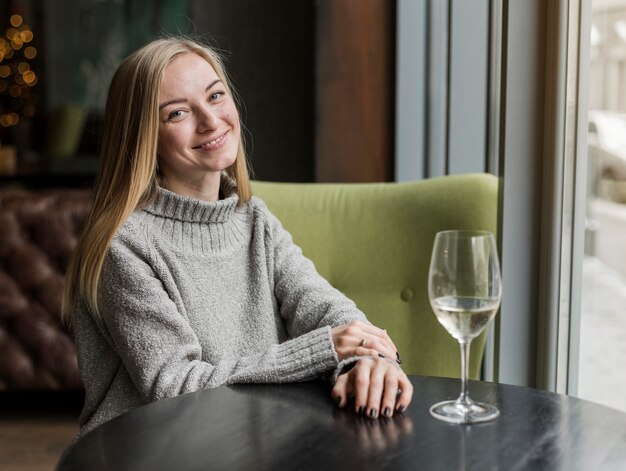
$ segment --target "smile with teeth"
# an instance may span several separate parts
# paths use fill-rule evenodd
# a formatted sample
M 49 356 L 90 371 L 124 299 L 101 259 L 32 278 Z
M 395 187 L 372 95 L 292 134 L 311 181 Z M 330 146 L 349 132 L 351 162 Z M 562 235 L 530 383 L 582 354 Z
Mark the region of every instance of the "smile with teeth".
M 200 145 L 193 147 L 195 149 L 210 150 L 218 147 L 223 143 L 226 138 L 227 132 L 212 140 Z

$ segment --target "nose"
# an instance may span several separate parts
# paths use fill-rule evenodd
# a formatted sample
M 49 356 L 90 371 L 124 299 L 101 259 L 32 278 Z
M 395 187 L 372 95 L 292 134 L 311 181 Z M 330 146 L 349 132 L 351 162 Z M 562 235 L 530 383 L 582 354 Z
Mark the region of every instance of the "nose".
M 197 126 L 198 132 L 208 132 L 216 130 L 218 127 L 219 122 L 219 118 L 215 111 L 208 106 L 204 106 L 197 111 Z

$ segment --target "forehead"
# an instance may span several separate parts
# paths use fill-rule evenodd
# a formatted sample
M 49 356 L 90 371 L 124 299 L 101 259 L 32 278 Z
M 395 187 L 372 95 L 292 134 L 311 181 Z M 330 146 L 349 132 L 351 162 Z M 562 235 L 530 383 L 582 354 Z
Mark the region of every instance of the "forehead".
M 196 92 L 199 90 L 204 90 L 210 83 L 219 78 L 216 72 L 211 65 L 202 57 L 192 52 L 188 52 L 177 56 L 168 64 L 164 70 L 161 82 L 160 93 L 162 96 L 186 92 L 184 91 Z

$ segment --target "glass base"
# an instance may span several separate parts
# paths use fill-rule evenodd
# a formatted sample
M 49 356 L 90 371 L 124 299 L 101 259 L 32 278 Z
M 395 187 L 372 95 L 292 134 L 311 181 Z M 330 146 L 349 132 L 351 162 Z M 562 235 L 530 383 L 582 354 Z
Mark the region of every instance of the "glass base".
M 485 422 L 493 420 L 499 416 L 500 412 L 495 406 L 483 403 L 471 402 L 464 404 L 457 400 L 451 400 L 438 403 L 434 405 L 430 408 L 430 414 L 437 419 L 452 423 L 461 424 L 471 424 Z

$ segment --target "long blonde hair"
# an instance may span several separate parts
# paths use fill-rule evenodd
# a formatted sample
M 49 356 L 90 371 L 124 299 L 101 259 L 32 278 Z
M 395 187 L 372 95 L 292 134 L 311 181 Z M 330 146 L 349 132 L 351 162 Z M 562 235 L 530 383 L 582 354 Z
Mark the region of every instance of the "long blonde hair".
M 67 269 L 61 314 L 63 322 L 71 323 L 78 299 L 82 299 L 95 317 L 100 318 L 97 300 L 98 285 L 103 264 L 112 240 L 118 230 L 136 208 L 145 206 L 155 199 L 158 187 L 157 159 L 159 90 L 164 69 L 178 55 L 190 52 L 200 55 L 211 65 L 229 93 L 235 100 L 234 91 L 226 74 L 220 57 L 212 48 L 191 39 L 176 37 L 154 40 L 133 53 L 122 62 L 113 76 L 109 90 L 105 112 L 98 176 L 95 182 L 93 204 Z M 246 202 L 252 197 L 242 135 L 235 162 L 225 172 L 236 182 L 240 205 Z

